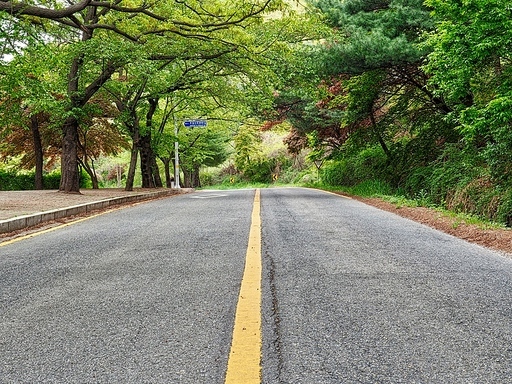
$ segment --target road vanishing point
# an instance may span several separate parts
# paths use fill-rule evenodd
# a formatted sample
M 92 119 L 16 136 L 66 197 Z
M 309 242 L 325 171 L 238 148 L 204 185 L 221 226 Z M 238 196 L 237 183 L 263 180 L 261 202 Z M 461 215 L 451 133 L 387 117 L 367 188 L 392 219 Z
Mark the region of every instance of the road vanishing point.
M 0 383 L 233 383 L 237 384 L 410 383 L 512 383 L 512 259 L 354 200 L 318 190 L 299 188 L 271 188 L 258 190 L 208 191 L 156 200 L 103 214 L 34 236 L 0 244 Z

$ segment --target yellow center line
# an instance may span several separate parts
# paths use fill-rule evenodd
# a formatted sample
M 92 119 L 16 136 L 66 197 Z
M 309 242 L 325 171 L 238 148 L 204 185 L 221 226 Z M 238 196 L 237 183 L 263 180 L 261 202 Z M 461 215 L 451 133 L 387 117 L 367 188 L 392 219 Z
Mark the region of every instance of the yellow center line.
M 225 384 L 256 384 L 261 382 L 261 347 L 262 343 L 261 328 L 261 276 L 262 272 L 261 247 L 260 189 L 255 192 L 248 246 L 246 256 L 246 262 L 237 305 L 231 348 L 229 356 Z

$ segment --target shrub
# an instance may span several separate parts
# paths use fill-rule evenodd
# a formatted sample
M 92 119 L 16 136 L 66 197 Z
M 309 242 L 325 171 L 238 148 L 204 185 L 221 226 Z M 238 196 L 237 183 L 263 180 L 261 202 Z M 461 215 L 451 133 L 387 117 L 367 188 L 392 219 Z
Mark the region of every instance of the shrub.
M 500 198 L 499 197 L 499 192 L 496 190 L 488 177 L 482 177 L 469 181 L 468 184 L 455 186 L 452 192 L 447 197 L 446 204 L 446 208 L 458 212 L 481 216 L 491 220 L 495 219 Z
M 13 186 L 15 183 L 16 174 L 15 174 L 11 172 L 0 170 L 0 190 L 5 190 L 3 191 L 10 190 L 14 190 Z
M 0 170 L 0 190 L 6 191 L 25 190 L 35 190 L 35 171 L 27 172 L 17 172 Z M 55 171 L 50 173 L 43 175 L 43 189 L 59 189 L 61 176 L 60 171 Z M 80 188 L 92 188 L 92 183 L 90 177 L 83 171 L 80 178 Z
M 331 161 L 324 166 L 322 172 L 322 180 L 325 184 L 333 186 L 345 186 L 349 187 L 354 186 L 365 181 L 371 181 L 385 177 L 387 164 L 387 159 L 385 154 L 380 147 L 371 147 L 351 156 Z
M 34 173 L 18 173 L 11 171 L 0 171 L 0 189 L 5 191 L 10 190 L 31 190 L 35 188 L 34 177 Z
M 502 192 L 499 204 L 496 214 L 496 221 L 502 223 L 506 224 L 508 227 L 512 227 L 512 188 Z
M 43 178 L 43 188 L 46 189 L 59 189 L 60 185 L 61 174 L 60 171 L 54 171 L 52 172 L 44 175 Z
M 415 198 L 420 194 L 428 198 L 436 204 L 443 205 L 452 198 L 455 191 L 464 187 L 473 180 L 483 177 L 487 175 L 487 171 L 481 167 L 478 155 L 471 151 L 462 151 L 457 146 L 449 145 L 438 159 L 430 164 L 413 168 L 406 177 L 403 187 L 408 197 Z

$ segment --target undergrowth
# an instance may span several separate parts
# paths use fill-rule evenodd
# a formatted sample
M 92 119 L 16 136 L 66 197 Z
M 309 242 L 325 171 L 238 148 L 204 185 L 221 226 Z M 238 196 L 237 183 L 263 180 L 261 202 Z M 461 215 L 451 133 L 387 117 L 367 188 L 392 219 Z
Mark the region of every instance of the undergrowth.
M 477 152 L 460 148 L 456 145 L 447 145 L 436 160 L 422 163 L 408 156 L 409 163 L 393 161 L 385 158 L 380 148 L 371 148 L 355 154 L 345 154 L 343 158 L 332 160 L 324 167 L 321 179 L 324 187 L 363 197 L 381 197 L 399 206 L 421 206 L 447 211 L 460 216 L 464 222 L 476 222 L 512 226 L 512 184 L 504 178 L 496 177 L 485 164 Z

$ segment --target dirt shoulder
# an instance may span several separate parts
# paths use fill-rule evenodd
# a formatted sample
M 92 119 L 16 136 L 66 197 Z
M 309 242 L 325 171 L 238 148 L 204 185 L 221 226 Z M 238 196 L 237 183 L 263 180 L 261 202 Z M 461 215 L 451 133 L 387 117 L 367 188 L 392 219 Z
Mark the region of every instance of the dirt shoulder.
M 378 208 L 421 223 L 464 240 L 484 246 L 507 254 L 507 256 L 512 257 L 512 229 L 485 229 L 473 224 L 468 224 L 456 218 L 450 217 L 436 210 L 423 207 L 398 207 L 393 204 L 377 198 L 363 198 L 351 196 L 355 199 L 364 203 Z

